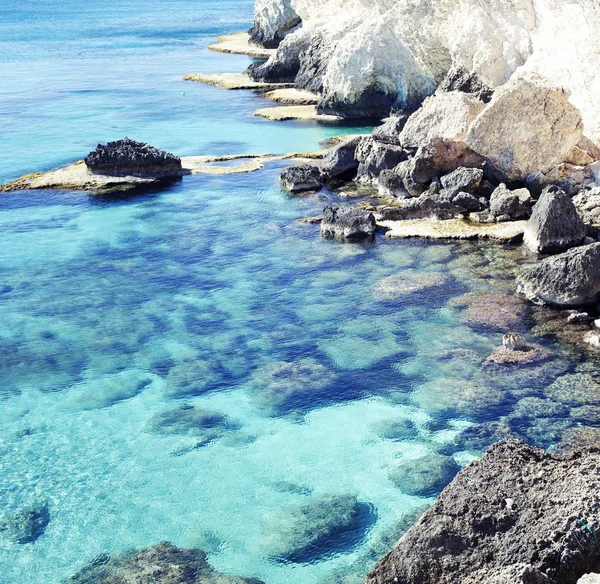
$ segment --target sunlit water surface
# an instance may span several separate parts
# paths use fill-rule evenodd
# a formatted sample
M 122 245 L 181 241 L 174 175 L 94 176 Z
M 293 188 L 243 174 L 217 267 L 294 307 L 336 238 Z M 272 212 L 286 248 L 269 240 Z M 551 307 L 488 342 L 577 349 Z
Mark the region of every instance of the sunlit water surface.
M 0 198 L 0 504 L 6 513 L 48 502 L 51 519 L 43 535 L 34 543 L 20 545 L 0 536 L 0 584 L 58 584 L 101 553 L 138 548 L 166 540 L 180 546 L 202 546 L 218 570 L 260 578 L 268 584 L 311 584 L 348 570 L 359 580 L 365 568 L 364 556 L 395 521 L 433 499 L 405 494 L 387 478 L 389 471 L 403 461 L 440 451 L 464 465 L 480 453 L 454 444 L 457 434 L 473 423 L 497 420 L 511 413 L 520 398 L 535 396 L 555 377 L 582 365 L 561 356 L 530 371 L 492 370 L 480 364 L 500 342 L 504 330 L 467 321 L 456 298 L 473 291 L 513 292 L 514 266 L 527 259 L 519 250 L 489 246 L 378 241 L 370 244 L 341 244 L 319 238 L 318 226 L 297 224 L 296 219 L 317 214 L 334 193 L 292 199 L 278 189 L 278 168 L 272 166 L 253 174 L 222 177 L 190 176 L 166 189 L 132 198 L 98 197 L 83 193 L 17 192 Z M 330 135 L 358 130 L 296 123 L 269 123 L 251 116 L 264 102 L 253 93 L 223 91 L 181 81 L 185 72 L 241 71 L 250 59 L 212 53 L 204 48 L 219 34 L 249 28 L 252 12 L 251 0 L 56 2 L 7 0 L 0 7 L 0 180 L 10 180 L 25 172 L 52 168 L 80 157 L 100 142 L 128 135 L 182 155 L 312 150 Z M 351 494 L 370 507 L 370 517 L 348 541 L 333 541 L 319 554 L 289 562 L 268 560 L 263 536 L 270 513 L 324 494 Z M 156 415 L 188 404 L 229 416 L 203 435 L 184 425 L 176 434 L 156 431 Z M 378 281 L 397 273 L 413 279 L 427 273 L 439 283 L 423 292 L 382 295 Z M 546 447 L 556 439 L 556 428 L 575 424 L 565 412 L 546 433 L 527 420 L 512 425 Z M 378 429 L 384 420 L 412 419 L 416 431 L 407 439 L 389 440 Z M 484 389 L 455 398 L 465 384 Z M 276 394 L 282 386 L 290 393 L 284 402 Z M 514 326 L 528 334 L 526 317 Z

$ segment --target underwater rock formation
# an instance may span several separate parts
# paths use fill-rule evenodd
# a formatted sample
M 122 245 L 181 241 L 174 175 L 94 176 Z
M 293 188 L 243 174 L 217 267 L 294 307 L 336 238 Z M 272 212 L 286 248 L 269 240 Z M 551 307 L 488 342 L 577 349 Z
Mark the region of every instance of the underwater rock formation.
M 460 469 L 452 457 L 438 454 L 430 454 L 421 458 L 401 463 L 389 472 L 389 479 L 403 492 L 409 495 L 429 497 L 439 494 L 447 484 L 449 484 Z
M 135 141 L 127 138 L 118 141 L 110 142 L 105 145 L 99 144 L 96 149 L 88 154 L 84 160 L 87 167 L 92 173 L 113 176 L 126 176 L 160 178 L 177 177 L 183 174 L 181 159 L 171 154 L 144 143 Z
M 0 518 L 0 537 L 7 537 L 9 541 L 18 544 L 26 544 L 35 542 L 44 532 L 51 519 L 48 502 L 34 507 L 21 509 L 13 514 L 8 514 Z
M 474 584 L 484 582 L 503 584 L 575 584 L 582 575 L 600 568 L 600 550 L 596 534 L 599 529 L 600 500 L 597 495 L 600 451 L 586 451 L 566 457 L 558 457 L 515 440 L 506 440 L 492 447 L 480 461 L 473 463 L 461 472 L 426 513 L 376 566 L 367 578 L 367 584 Z
M 262 554 L 267 557 L 278 561 L 307 562 L 324 555 L 329 555 L 338 546 L 344 547 L 354 540 L 355 544 L 361 539 L 368 524 L 366 515 L 373 514 L 368 505 L 359 503 L 354 495 L 325 495 L 302 503 L 288 506 L 270 514 L 266 518 L 258 544 Z
M 193 584 L 263 584 L 260 580 L 226 575 L 216 571 L 208 563 L 206 553 L 200 549 L 188 549 L 178 548 L 167 542 L 165 542 L 137 551 L 99 556 L 62 584 L 174 584 L 178 583 Z

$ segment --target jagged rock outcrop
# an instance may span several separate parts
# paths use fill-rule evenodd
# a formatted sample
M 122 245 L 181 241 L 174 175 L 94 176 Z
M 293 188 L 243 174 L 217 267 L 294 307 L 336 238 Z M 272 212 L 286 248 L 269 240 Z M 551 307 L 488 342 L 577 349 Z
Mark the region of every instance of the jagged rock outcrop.
M 517 189 L 513 191 L 507 188 L 505 184 L 501 184 L 493 192 L 490 199 L 490 212 L 496 221 L 504 221 L 528 218 L 533 204 L 533 200 L 529 191 L 525 188 Z
M 425 98 L 437 91 L 462 91 L 488 101 L 492 92 L 506 83 L 516 73 L 531 72 L 539 75 L 554 87 L 561 87 L 572 94 L 571 101 L 581 112 L 587 136 L 597 143 L 600 139 L 600 123 L 598 95 L 600 83 L 600 39 L 597 34 L 600 24 L 600 8 L 595 0 L 488 0 L 375 0 L 366 4 L 360 0 L 291 0 L 291 6 L 302 22 L 302 28 L 289 34 L 300 42 L 303 35 L 318 36 L 321 49 L 314 51 L 310 61 L 319 62 L 318 71 L 325 108 L 352 116 L 355 110 L 373 109 L 368 99 L 382 107 L 392 102 L 394 107 L 409 110 L 417 108 Z M 257 13 L 265 14 L 264 4 L 290 6 L 290 0 L 261 0 L 257 5 Z M 282 20 L 276 11 L 271 10 L 274 29 L 278 28 Z
M 333 207 L 325 207 L 321 224 L 321 234 L 326 237 L 334 237 L 342 239 L 357 239 L 374 236 L 376 229 L 376 221 L 373 214 L 358 207 L 351 206 L 345 207 Z
M 535 172 L 546 172 L 565 159 L 571 150 L 582 139 L 583 123 L 579 110 L 569 102 L 569 93 L 564 89 L 554 87 L 537 75 L 527 74 L 513 79 L 496 91 L 492 100 L 470 127 L 466 140 L 468 147 L 486 158 L 510 180 L 525 180 L 528 175 Z
M 182 549 L 165 542 L 137 551 L 111 555 L 107 554 L 99 556 L 62 584 L 140 584 L 144 583 L 165 584 L 185 583 L 190 584 L 263 584 L 260 580 L 226 575 L 216 571 L 208 564 L 206 553 L 199 549 Z
M 524 242 L 530 249 L 539 253 L 550 253 L 568 249 L 582 244 L 587 234 L 587 230 L 570 197 L 563 191 L 555 187 L 548 187 L 542 194 L 540 198 L 533 208 L 532 215 L 526 226 L 524 234 Z
M 597 469 L 600 462 L 600 451 L 586 451 L 564 457 L 558 457 L 515 440 L 505 440 L 492 447 L 481 460 L 470 465 L 459 474 L 418 522 L 405 534 L 392 551 L 379 562 L 367 578 L 366 584 L 479 584 L 483 582 L 499 584 L 575 584 L 582 575 L 600 569 L 600 550 L 596 534 L 600 529 L 600 500 L 597 496 L 600 479 Z
M 587 225 L 600 226 L 600 187 L 589 190 L 584 190 L 578 193 L 572 200 L 580 216 Z
M 158 149 L 148 144 L 125 138 L 117 141 L 110 142 L 105 145 L 99 144 L 96 149 L 88 154 L 84 160 L 87 167 L 92 173 L 96 174 L 122 177 L 126 176 L 160 178 L 175 177 L 183 175 L 181 160 L 174 155 Z
M 600 243 L 596 243 L 571 249 L 562 254 L 545 259 L 523 273 L 518 279 L 518 291 L 535 303 L 552 305 L 562 307 L 574 307 L 595 304 L 600 300 Z
M 328 178 L 333 178 L 350 179 L 355 178 L 359 165 L 356 155 L 357 149 L 363 138 L 358 137 L 347 141 L 336 147 L 325 156 L 321 165 L 321 173 Z
M 255 9 L 254 24 L 250 31 L 250 41 L 266 48 L 277 48 L 288 32 L 302 22 L 300 18 L 292 6 L 292 0 L 256 0 Z

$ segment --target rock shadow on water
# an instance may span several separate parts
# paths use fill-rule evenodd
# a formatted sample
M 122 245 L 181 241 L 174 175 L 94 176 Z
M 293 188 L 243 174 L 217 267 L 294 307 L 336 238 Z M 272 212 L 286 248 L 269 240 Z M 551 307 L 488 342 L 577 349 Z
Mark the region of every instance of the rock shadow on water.
M 338 555 L 349 553 L 361 543 L 377 520 L 377 514 L 373 505 L 359 501 L 355 495 L 327 495 L 297 504 L 290 505 L 272 513 L 266 517 L 258 542 L 259 552 L 271 561 L 278 563 L 312 564 L 330 559 Z

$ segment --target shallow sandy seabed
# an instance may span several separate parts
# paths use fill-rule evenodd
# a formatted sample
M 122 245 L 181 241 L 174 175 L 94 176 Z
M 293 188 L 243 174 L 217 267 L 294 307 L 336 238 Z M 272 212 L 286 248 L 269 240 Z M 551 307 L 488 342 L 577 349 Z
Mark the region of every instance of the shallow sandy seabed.
M 441 221 L 430 219 L 420 220 L 390 221 L 379 221 L 378 225 L 388 229 L 386 236 L 392 238 L 406 238 L 419 237 L 431 239 L 457 239 L 461 240 L 480 239 L 502 242 L 511 242 L 517 240 L 523 236 L 526 221 L 519 221 L 490 224 L 478 224 L 459 219 Z
M 209 74 L 198 73 L 194 74 L 186 74 L 183 80 L 209 84 L 221 89 L 232 90 L 257 90 L 266 92 L 279 89 L 294 88 L 294 84 L 290 83 L 265 83 L 253 81 L 249 76 L 243 73 L 223 73 Z
M 315 106 L 311 105 L 297 105 L 295 106 L 290 106 L 260 109 L 254 112 L 254 115 L 265 118 L 272 121 L 303 120 L 331 122 L 336 122 L 343 119 L 337 116 L 318 114 Z
M 239 32 L 219 37 L 218 42 L 207 47 L 210 50 L 217 52 L 242 55 L 246 55 L 257 58 L 268 58 L 276 52 L 276 49 L 268 49 L 250 44 L 250 34 L 243 32 Z

